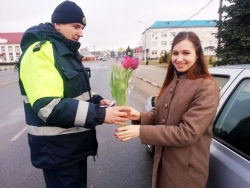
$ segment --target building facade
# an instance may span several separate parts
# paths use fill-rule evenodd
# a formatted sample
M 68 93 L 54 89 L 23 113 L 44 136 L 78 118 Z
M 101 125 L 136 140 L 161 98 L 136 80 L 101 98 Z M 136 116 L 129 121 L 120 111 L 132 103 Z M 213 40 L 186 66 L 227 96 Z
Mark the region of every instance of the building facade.
M 165 52 L 169 52 L 171 50 L 171 46 L 174 38 L 179 32 L 184 31 L 192 31 L 196 33 L 199 37 L 201 41 L 202 46 L 205 55 L 209 56 L 210 55 L 215 55 L 215 51 L 217 44 L 217 39 L 215 35 L 217 34 L 217 26 L 216 28 L 217 20 L 190 20 L 188 21 L 157 21 L 151 26 L 144 31 L 142 35 L 143 55 L 144 58 L 157 59 L 164 55 Z
M 21 50 L 20 45 L 23 34 L 24 33 L 0 33 L 0 63 L 12 63 L 17 62 L 21 55 Z

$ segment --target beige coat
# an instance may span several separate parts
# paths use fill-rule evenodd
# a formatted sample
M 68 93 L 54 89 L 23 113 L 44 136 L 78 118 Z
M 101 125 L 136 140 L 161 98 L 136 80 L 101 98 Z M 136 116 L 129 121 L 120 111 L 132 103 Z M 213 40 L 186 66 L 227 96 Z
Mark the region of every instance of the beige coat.
M 206 184 L 208 176 L 208 170 L 210 151 L 209 152 L 212 135 L 212 129 L 213 121 L 219 101 L 219 90 L 214 80 L 201 78 L 193 80 L 188 79 L 187 75 L 183 75 L 179 78 L 175 75 L 173 80 L 166 89 L 165 93 L 159 98 L 155 109 L 150 112 L 141 113 L 141 125 L 145 125 L 140 127 L 140 134 L 141 142 L 145 144 L 151 144 L 156 146 L 155 150 L 153 170 L 152 185 L 153 188 L 204 188 Z

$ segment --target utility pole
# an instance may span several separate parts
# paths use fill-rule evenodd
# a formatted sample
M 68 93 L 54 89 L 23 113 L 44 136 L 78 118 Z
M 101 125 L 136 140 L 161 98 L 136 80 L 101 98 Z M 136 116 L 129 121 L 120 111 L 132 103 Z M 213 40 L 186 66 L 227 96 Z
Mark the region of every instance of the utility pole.
M 219 9 L 218 11 L 219 15 L 219 22 L 218 29 L 218 33 L 221 34 L 220 31 L 221 33 L 222 25 L 222 6 L 223 0 L 220 0 Z M 221 46 L 221 37 L 222 36 L 218 35 L 218 40 L 217 53 L 220 52 Z
M 96 60 L 96 56 L 95 49 L 95 45 L 94 43 L 93 47 L 95 60 Z

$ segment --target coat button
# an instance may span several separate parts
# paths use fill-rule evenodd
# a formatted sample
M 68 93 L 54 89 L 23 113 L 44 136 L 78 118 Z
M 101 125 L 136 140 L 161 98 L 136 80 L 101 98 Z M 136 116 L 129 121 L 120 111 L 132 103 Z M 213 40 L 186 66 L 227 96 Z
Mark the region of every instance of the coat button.
M 170 93 L 174 92 L 173 91 L 173 88 L 170 88 Z
M 162 122 L 163 123 L 165 123 L 165 119 L 163 117 Z
M 166 108 L 168 108 L 168 104 L 166 102 L 165 107 Z

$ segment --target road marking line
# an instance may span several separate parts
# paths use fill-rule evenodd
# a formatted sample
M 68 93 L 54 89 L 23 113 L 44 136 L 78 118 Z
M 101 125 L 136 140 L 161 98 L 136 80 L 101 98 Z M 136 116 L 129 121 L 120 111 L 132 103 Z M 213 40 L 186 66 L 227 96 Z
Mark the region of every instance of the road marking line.
M 18 80 L 11 80 L 13 81 L 8 81 L 0 83 L 0 86 L 3 86 L 8 85 L 12 83 L 18 82 Z
M 17 135 L 16 133 L 16 137 L 15 135 L 10 141 L 16 141 L 27 129 L 27 127 L 23 128 Z

